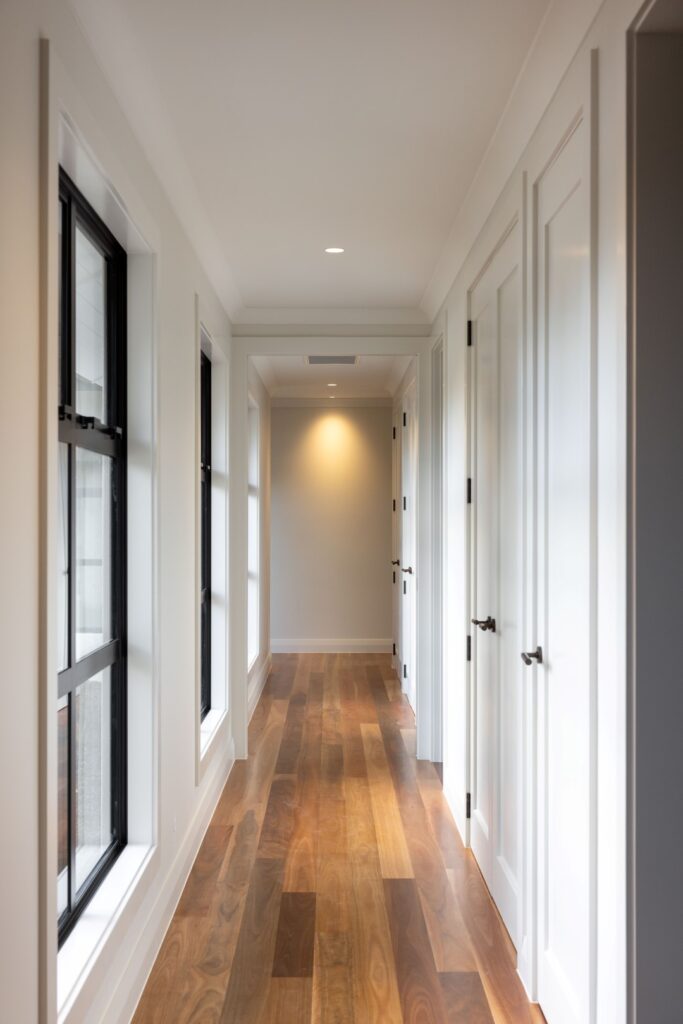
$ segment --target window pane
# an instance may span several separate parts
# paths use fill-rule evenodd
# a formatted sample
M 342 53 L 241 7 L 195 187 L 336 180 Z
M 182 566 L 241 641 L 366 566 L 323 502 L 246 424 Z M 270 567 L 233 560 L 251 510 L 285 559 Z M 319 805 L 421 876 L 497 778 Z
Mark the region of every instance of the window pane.
M 78 660 L 111 639 L 112 498 L 111 483 L 112 466 L 110 458 L 82 448 L 76 448 L 76 511 L 75 534 L 76 564 L 76 656 Z
M 68 904 L 68 789 L 69 785 L 68 772 L 68 697 L 64 697 L 59 700 L 57 709 L 58 751 L 58 866 L 57 891 L 57 911 L 59 916 L 67 908 Z
M 76 413 L 84 415 L 93 416 L 104 422 L 107 414 L 105 398 L 106 392 L 106 261 L 102 254 L 78 226 L 76 234 Z
M 58 672 L 69 666 L 69 618 L 68 614 L 69 586 L 68 516 L 69 502 L 69 461 L 68 446 L 60 442 L 59 447 L 58 485 L 58 526 L 57 549 L 57 650 Z
M 74 702 L 74 749 L 76 780 L 76 869 L 75 888 L 79 889 L 112 841 L 111 786 L 111 717 L 110 668 L 75 689 Z

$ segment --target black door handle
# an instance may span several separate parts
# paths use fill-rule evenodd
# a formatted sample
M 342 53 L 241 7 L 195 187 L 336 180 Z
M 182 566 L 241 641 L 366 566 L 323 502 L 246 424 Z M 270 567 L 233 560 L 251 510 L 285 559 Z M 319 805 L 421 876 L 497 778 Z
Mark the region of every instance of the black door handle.
M 541 647 L 538 645 L 534 652 L 522 652 L 521 657 L 525 665 L 529 666 L 533 664 L 534 660 L 538 664 L 543 664 L 543 653 Z
M 496 632 L 496 620 L 489 615 L 486 620 L 479 620 L 472 618 L 471 623 L 477 626 L 483 631 L 487 631 Z
M 405 573 L 413 574 L 413 569 L 412 567 L 408 567 L 406 568 L 402 568 L 401 571 Z
M 399 566 L 400 564 L 400 560 L 392 560 L 391 562 L 392 566 Z

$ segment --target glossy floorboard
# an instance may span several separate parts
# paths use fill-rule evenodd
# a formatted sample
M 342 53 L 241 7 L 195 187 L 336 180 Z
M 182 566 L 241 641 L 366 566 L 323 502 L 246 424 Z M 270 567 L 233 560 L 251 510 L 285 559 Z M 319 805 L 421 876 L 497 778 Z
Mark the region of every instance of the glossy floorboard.
M 414 718 L 386 655 L 281 655 L 274 658 L 273 669 L 249 728 L 249 760 L 234 765 L 135 1015 L 136 1024 L 443 1024 L 538 1024 L 543 1018 L 528 1002 L 515 971 L 514 951 L 471 855 L 463 847 L 443 798 L 437 766 L 414 759 Z

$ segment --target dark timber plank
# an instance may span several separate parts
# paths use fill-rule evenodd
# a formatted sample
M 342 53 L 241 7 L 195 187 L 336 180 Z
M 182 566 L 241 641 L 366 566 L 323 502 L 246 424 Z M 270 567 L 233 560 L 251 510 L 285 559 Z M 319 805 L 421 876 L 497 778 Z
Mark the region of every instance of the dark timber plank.
M 396 966 L 396 970 L 404 1024 L 442 1024 L 447 1020 L 445 1003 L 434 964 L 422 912 L 416 882 L 411 879 L 384 879 L 384 889 Z
M 257 857 L 253 870 L 225 1000 L 220 1018 L 221 1024 L 257 1024 L 263 1011 L 268 994 L 281 898 L 281 890 L 284 867 L 282 860 Z
M 286 893 L 282 895 L 273 964 L 273 977 L 288 977 L 292 978 L 313 977 L 313 965 L 316 900 L 316 893 Z

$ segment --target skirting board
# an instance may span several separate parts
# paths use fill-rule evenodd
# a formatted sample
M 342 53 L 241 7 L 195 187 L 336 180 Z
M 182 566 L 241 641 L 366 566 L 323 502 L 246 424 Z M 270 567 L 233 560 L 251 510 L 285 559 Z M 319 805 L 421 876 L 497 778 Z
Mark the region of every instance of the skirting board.
M 231 737 L 226 758 L 215 767 L 213 778 L 207 782 L 206 790 L 155 898 L 146 922 L 136 922 L 136 937 L 130 944 L 130 955 L 117 983 L 115 979 L 111 998 L 101 1017 L 103 1024 L 113 1024 L 126 1020 L 131 1020 L 157 958 L 161 945 L 182 893 L 219 800 L 234 764 L 234 745 Z
M 272 653 L 392 653 L 393 641 L 389 639 L 294 639 L 290 640 L 280 639 L 275 639 L 270 641 Z
M 271 655 L 270 651 L 260 664 L 255 666 L 248 680 L 248 721 L 252 720 L 251 719 L 264 687 L 271 669 Z

